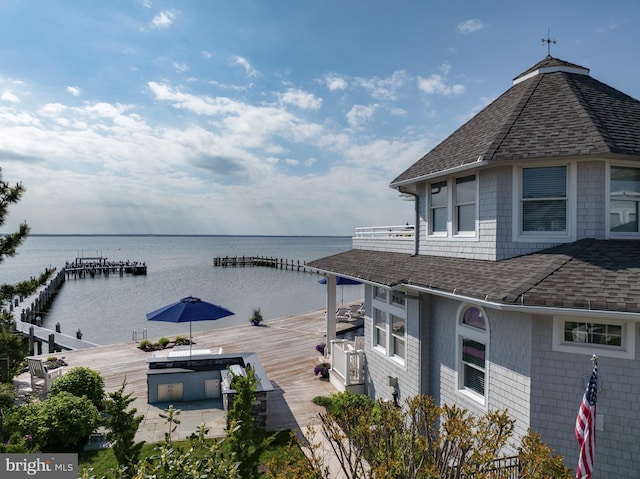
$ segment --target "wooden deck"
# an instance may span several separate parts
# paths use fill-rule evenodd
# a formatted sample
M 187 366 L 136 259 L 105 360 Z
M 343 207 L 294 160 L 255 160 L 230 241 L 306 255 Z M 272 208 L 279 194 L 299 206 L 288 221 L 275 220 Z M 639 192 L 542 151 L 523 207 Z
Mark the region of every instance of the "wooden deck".
M 316 424 L 321 408 L 312 403 L 313 396 L 328 395 L 336 391 L 329 381 L 314 376 L 313 369 L 318 363 L 319 354 L 315 349 L 316 344 L 323 342 L 326 328 L 324 309 L 278 319 L 266 321 L 260 326 L 240 326 L 193 333 L 194 344 L 215 350 L 222 347 L 225 353 L 256 352 L 275 390 L 268 395 L 267 430 L 294 429 L 303 430 L 307 425 Z M 104 379 L 107 392 L 117 390 L 126 379 L 128 392 L 132 392 L 137 399 L 133 404 L 145 418 L 138 431 L 137 439 L 152 442 L 163 440 L 167 427 L 159 415 L 169 404 L 147 405 L 146 360 L 149 354 L 137 349 L 137 343 L 132 342 L 58 353 L 58 357 L 64 356 L 69 368 L 82 365 L 99 371 Z M 220 400 L 175 403 L 174 407 L 182 411 L 180 428 L 173 438 L 187 438 L 203 421 L 211 428 L 210 435 L 215 436 L 224 435 L 225 417 Z M 337 322 L 338 332 L 358 325 L 358 319 L 351 322 Z M 28 374 L 18 377 L 24 389 L 30 380 Z M 176 335 L 181 335 L 180 325 L 176 325 Z

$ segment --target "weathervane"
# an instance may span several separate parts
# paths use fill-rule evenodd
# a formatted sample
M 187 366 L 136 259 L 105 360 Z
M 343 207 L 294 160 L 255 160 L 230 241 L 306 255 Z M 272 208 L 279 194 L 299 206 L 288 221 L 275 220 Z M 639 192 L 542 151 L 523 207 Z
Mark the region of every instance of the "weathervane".
M 550 31 L 548 28 L 548 35 L 546 39 L 544 38 L 543 37 L 542 42 L 543 46 L 546 42 L 547 45 L 548 51 L 548 55 L 550 58 L 550 45 L 551 43 L 556 44 L 556 40 L 550 38 Z

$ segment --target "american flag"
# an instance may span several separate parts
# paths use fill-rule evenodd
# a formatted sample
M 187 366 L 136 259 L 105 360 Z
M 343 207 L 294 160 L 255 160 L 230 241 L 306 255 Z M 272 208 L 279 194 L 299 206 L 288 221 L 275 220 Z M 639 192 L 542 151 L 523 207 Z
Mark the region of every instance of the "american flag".
M 575 432 L 577 440 L 580 445 L 580 454 L 576 471 L 576 479 L 591 479 L 592 475 L 596 436 L 596 411 L 597 389 L 597 363 L 594 362 L 593 371 L 583 397 L 578 413 L 576 423 Z

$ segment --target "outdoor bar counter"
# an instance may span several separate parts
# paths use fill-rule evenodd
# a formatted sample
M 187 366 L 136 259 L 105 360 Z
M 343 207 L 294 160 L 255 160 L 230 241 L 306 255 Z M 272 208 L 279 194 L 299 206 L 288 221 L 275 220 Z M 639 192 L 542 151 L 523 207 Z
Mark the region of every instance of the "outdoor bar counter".
M 153 356 L 147 359 L 148 367 L 147 373 L 148 403 L 172 403 L 186 401 L 196 401 L 222 398 L 224 409 L 228 410 L 232 405 L 236 391 L 229 387 L 233 375 L 245 374 L 247 368 L 251 366 L 259 380 L 256 391 L 256 401 L 254 407 L 255 427 L 263 427 L 266 422 L 266 405 L 267 395 L 273 388 L 256 353 L 235 353 L 229 354 L 213 353 L 208 349 L 191 349 L 187 347 L 175 347 L 171 350 L 155 352 Z

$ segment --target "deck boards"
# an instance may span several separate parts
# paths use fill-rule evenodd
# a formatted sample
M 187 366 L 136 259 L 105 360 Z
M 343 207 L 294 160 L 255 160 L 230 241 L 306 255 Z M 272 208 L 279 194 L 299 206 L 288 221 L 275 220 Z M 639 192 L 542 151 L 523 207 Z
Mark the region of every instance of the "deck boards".
M 238 326 L 193 333 L 193 339 L 196 344 L 217 351 L 221 346 L 226 353 L 256 352 L 275 390 L 268 395 L 267 430 L 300 429 L 317 422 L 317 416 L 321 409 L 312 402 L 313 397 L 337 392 L 330 382 L 314 376 L 313 369 L 319 362 L 319 354 L 315 349 L 316 344 L 323 342 L 326 328 L 324 310 L 316 310 L 279 319 L 266 321 L 259 326 Z M 105 380 L 106 392 L 117 390 L 126 379 L 128 392 L 132 392 L 136 399 L 133 404 L 145 417 L 138 431 L 137 440 L 156 441 L 162 440 L 167 429 L 162 419 L 158 415 L 169 405 L 147 405 L 146 360 L 150 353 L 146 353 L 137 348 L 137 343 L 131 342 L 59 353 L 58 357 L 64 356 L 69 368 L 82 365 L 99 371 Z M 175 438 L 188 437 L 203 420 L 211 427 L 210 435 L 223 435 L 225 416 L 221 409 L 221 400 L 209 400 L 175 404 L 181 411 L 182 422 Z M 361 324 L 362 320 L 337 323 L 338 331 Z M 26 379 L 22 377 L 17 380 L 28 382 L 28 373 Z

